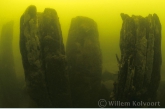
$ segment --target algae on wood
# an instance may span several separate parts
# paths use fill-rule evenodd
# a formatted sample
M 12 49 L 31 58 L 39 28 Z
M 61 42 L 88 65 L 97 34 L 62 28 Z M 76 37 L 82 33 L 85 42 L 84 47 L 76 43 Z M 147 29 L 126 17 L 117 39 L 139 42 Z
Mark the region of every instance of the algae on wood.
M 20 23 L 20 49 L 22 57 L 25 74 L 27 89 L 31 98 L 35 101 L 39 108 L 40 107 L 70 107 L 71 103 L 70 102 L 69 88 L 67 74 L 66 69 L 66 65 L 64 47 L 62 37 L 61 30 L 57 14 L 55 10 L 53 9 L 46 8 L 43 13 L 37 13 L 37 11 L 36 7 L 32 5 L 28 7 L 24 14 L 22 15 Z M 65 103 L 61 101 L 65 99 Z
M 144 18 L 140 16 L 133 16 L 131 17 L 125 14 L 121 14 L 121 15 L 123 22 L 121 31 L 120 36 L 121 59 L 119 63 L 119 69 L 118 80 L 115 84 L 115 88 L 114 90 L 115 96 L 115 100 L 126 101 L 153 101 L 156 99 L 156 95 L 160 80 L 161 57 L 161 25 L 158 17 L 156 14 L 150 15 Z
M 66 58 L 65 54 L 63 41 L 62 36 L 61 28 L 60 26 L 59 19 L 55 10 L 54 9 L 46 8 L 41 16 L 39 20 L 39 29 L 41 44 L 42 55 L 42 59 L 44 62 L 45 69 L 45 74 L 47 85 L 48 91 L 50 95 L 50 98 L 53 103 L 56 107 L 70 107 L 71 105 L 70 90 L 67 71 L 67 67 Z M 65 100 L 65 103 L 62 101 Z
M 101 86 L 101 82 L 102 62 L 101 53 L 99 41 L 99 36 L 97 28 L 97 25 L 95 21 L 91 19 L 86 17 L 79 16 L 77 17 L 72 19 L 71 25 L 69 31 L 67 43 L 66 48 L 66 52 L 68 64 L 69 73 L 71 85 L 71 90 L 73 103 L 73 107 L 98 107 L 99 94 Z

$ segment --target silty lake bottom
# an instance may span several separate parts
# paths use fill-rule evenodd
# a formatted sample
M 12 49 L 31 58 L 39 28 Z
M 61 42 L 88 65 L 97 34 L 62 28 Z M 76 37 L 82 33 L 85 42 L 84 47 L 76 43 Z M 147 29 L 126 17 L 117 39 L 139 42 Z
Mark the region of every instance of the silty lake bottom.
M 1 12 L 0 17 L 0 103 L 0 107 L 39 107 L 37 108 L 50 107 L 58 108 L 67 107 L 79 108 L 118 107 L 165 107 L 165 78 L 164 47 L 165 37 L 164 39 L 165 31 L 164 26 L 165 24 L 163 11 L 165 2 L 161 0 L 158 3 L 156 0 L 150 1 L 148 0 L 144 1 L 116 0 L 118 1 L 100 0 L 93 0 L 89 1 L 85 0 L 81 0 L 77 1 L 73 0 L 68 1 L 64 0 L 60 0 L 54 1 L 50 0 L 44 1 L 35 0 L 25 1 L 9 1 L 0 1 Z

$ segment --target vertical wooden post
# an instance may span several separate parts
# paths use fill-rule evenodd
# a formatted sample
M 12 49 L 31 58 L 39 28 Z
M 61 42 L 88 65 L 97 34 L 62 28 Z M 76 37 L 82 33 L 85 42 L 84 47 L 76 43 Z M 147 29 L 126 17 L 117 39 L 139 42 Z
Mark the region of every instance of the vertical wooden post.
M 121 59 L 119 65 L 119 69 L 118 80 L 115 84 L 115 88 L 114 90 L 115 96 L 115 100 L 126 101 L 153 101 L 156 99 L 156 95 L 160 80 L 160 71 L 162 58 L 161 60 L 161 25 L 158 17 L 156 14 L 150 15 L 144 18 L 145 17 L 137 16 L 133 16 L 131 17 L 125 14 L 121 14 L 121 15 L 123 22 L 121 31 L 120 35 L 120 39 Z
M 73 103 L 73 107 L 98 107 L 99 93 L 101 86 L 101 82 L 102 62 L 101 53 L 99 41 L 99 36 L 96 23 L 91 19 L 86 17 L 79 16 L 77 17 L 72 19 L 72 20 L 69 32 L 68 37 L 66 48 L 66 52 L 68 63 L 69 72 L 71 84 L 71 88 Z
M 22 16 L 20 22 L 20 49 L 22 57 L 25 74 L 27 89 L 31 98 L 37 103 L 38 107 L 69 107 L 71 106 L 69 90 L 69 84 L 66 69 L 66 62 L 64 48 L 61 31 L 58 15 L 54 9 L 46 8 L 43 13 L 37 13 L 37 10 L 35 6 L 29 6 L 25 12 Z M 65 102 L 62 101 L 65 100 Z
M 1 33 L 0 50 L 1 51 L 0 58 L 0 86 L 1 94 L 0 92 L 2 99 L 0 101 L 3 101 L 0 104 L 5 108 L 15 108 L 19 106 L 19 94 L 18 89 L 19 91 L 18 83 L 15 71 L 14 62 L 13 51 L 12 47 L 13 37 L 13 28 L 14 22 L 12 21 L 9 22 L 3 25 Z

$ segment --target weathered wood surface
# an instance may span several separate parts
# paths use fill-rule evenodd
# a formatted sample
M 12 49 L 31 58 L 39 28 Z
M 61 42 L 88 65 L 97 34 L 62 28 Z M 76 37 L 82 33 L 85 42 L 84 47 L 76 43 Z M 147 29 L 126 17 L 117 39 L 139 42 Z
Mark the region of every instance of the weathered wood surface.
M 22 16 L 20 22 L 20 49 L 22 57 L 25 75 L 27 89 L 31 98 L 36 102 L 38 108 L 39 107 L 70 107 L 71 105 L 70 99 L 69 88 L 66 66 L 66 62 L 63 42 L 61 30 L 58 16 L 55 10 L 54 9 L 46 8 L 43 13 L 37 13 L 37 10 L 35 6 L 29 6 L 25 12 Z M 65 103 L 62 101 L 65 100 Z
M 156 14 L 150 15 L 144 18 L 145 17 L 137 16 L 133 16 L 131 17 L 125 14 L 121 14 L 121 15 L 123 22 L 120 35 L 120 43 L 121 57 L 120 62 L 118 58 L 119 66 L 118 80 L 115 84 L 114 95 L 115 93 L 114 98 L 115 100 L 126 101 L 130 101 L 134 100 L 139 101 L 139 100 L 148 101 L 154 101 L 156 98 L 157 90 L 159 85 L 160 79 L 160 71 L 162 58 L 161 55 L 161 25 L 158 17 Z

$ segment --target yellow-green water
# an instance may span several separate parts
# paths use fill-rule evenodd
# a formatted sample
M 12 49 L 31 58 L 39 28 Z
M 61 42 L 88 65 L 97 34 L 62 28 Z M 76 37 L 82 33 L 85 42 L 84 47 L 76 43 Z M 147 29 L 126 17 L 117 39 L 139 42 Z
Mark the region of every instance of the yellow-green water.
M 24 76 L 23 71 L 21 60 L 21 56 L 19 50 L 19 23 L 20 17 L 24 12 L 26 8 L 30 5 L 34 5 L 37 7 L 37 11 L 39 12 L 43 12 L 45 8 L 50 7 L 48 8 L 53 8 L 57 11 L 61 25 L 63 37 L 63 41 L 66 46 L 66 42 L 71 20 L 73 17 L 80 16 L 85 16 L 89 17 L 93 19 L 97 22 L 99 33 L 99 38 L 102 52 L 103 60 L 103 70 L 107 69 L 111 72 L 112 72 L 116 73 L 118 69 L 115 54 L 120 54 L 119 44 L 120 30 L 122 25 L 122 21 L 120 15 L 120 13 L 125 13 L 130 15 L 134 14 L 135 15 L 148 16 L 146 15 L 156 13 L 159 17 L 160 21 L 162 25 L 162 55 L 163 59 L 162 68 L 162 74 L 164 73 L 165 73 L 165 66 L 164 58 L 165 52 L 164 48 L 165 44 L 165 37 L 164 39 L 165 33 L 165 0 L 1 0 L 0 3 L 0 33 L 1 31 L 2 25 L 11 20 L 14 20 L 14 34 L 13 49 L 15 62 L 16 66 L 17 76 L 22 78 Z M 165 75 L 163 77 L 163 74 L 161 79 L 165 79 Z

